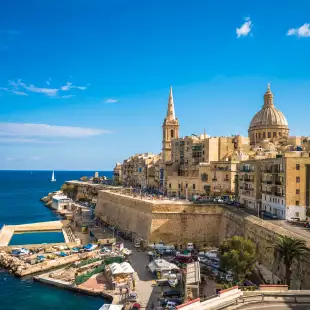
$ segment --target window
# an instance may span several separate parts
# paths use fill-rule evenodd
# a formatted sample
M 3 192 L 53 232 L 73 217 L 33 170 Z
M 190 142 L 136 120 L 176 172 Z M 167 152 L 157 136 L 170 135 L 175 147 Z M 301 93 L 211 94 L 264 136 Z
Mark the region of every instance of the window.
M 171 188 L 171 183 L 169 183 L 169 188 Z
M 299 206 L 299 201 L 296 201 L 296 206 Z
M 178 184 L 178 188 L 180 189 L 181 188 L 181 184 Z
M 258 138 L 258 134 L 256 132 L 256 141 Z
M 186 188 L 188 188 L 188 184 L 186 182 Z
M 170 134 L 172 139 L 173 137 L 174 139 L 174 130 L 171 130 Z
M 282 201 L 282 206 L 283 204 L 283 199 Z
M 263 138 L 266 138 L 266 134 L 267 133 L 263 132 Z
M 296 194 L 300 194 L 300 190 L 298 189 L 296 189 Z
M 261 139 L 261 133 L 259 133 L 259 139 Z
M 296 183 L 300 183 L 300 177 L 296 177 Z
M 193 184 L 193 189 L 195 189 L 195 184 Z
M 276 137 L 277 136 L 276 132 L 273 132 L 273 137 Z
M 271 132 L 268 132 L 268 138 L 271 138 Z
M 300 170 L 300 164 L 296 164 L 296 170 Z
M 274 202 L 274 197 L 273 199 L 273 204 Z

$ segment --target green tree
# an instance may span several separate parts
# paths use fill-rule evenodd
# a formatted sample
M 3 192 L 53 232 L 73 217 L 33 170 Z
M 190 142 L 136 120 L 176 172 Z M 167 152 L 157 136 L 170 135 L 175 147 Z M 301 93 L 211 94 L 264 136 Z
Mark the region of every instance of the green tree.
M 292 272 L 291 267 L 294 260 L 300 261 L 300 260 L 309 254 L 309 249 L 307 248 L 305 240 L 297 238 L 286 236 L 281 236 L 277 238 L 277 239 L 274 245 L 273 244 L 275 258 L 278 263 L 278 266 L 280 266 L 280 263 L 284 263 L 286 272 L 285 276 L 286 280 L 286 284 L 290 287 L 291 275 Z
M 233 237 L 225 240 L 221 243 L 220 248 L 220 265 L 222 269 L 227 270 L 232 270 L 235 281 L 239 282 L 243 280 L 246 275 L 250 274 L 254 267 L 256 259 L 256 249 L 255 245 L 251 240 L 238 236 Z
M 80 178 L 81 181 L 86 182 L 88 181 L 88 177 L 86 176 L 84 176 Z

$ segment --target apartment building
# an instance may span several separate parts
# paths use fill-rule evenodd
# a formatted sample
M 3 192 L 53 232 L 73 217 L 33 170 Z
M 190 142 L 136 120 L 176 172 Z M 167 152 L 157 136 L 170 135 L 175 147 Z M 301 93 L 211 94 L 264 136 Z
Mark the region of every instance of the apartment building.
M 210 167 L 210 171 L 212 179 L 211 180 L 211 194 L 216 195 L 227 194 L 231 194 L 235 193 L 235 177 L 236 177 L 238 161 L 214 161 L 216 162 L 211 162 Z
M 261 204 L 261 160 L 247 160 L 242 162 L 237 165 L 237 172 L 236 185 L 238 188 L 237 193 L 239 200 L 239 202 L 249 209 L 259 212 Z
M 307 207 L 309 207 L 310 199 L 310 160 L 308 152 L 288 152 L 271 159 L 266 159 L 261 161 L 262 202 L 262 209 L 271 212 L 280 218 L 285 219 L 296 216 L 305 217 Z

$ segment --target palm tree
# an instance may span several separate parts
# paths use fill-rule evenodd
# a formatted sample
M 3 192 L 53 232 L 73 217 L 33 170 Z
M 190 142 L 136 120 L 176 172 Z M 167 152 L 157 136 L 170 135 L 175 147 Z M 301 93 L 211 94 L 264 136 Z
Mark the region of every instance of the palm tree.
M 275 257 L 278 261 L 284 263 L 286 271 L 286 283 L 290 288 L 291 272 L 291 268 L 292 264 L 295 259 L 299 262 L 303 258 L 309 253 L 309 249 L 307 248 L 305 240 L 293 237 L 285 236 L 279 236 L 277 239 L 275 244 L 273 245 Z

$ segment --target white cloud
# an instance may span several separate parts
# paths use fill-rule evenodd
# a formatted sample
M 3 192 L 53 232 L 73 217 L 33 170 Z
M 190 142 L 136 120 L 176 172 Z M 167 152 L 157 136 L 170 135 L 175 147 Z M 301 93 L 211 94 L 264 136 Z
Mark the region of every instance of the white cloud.
M 22 91 L 19 91 L 14 89 L 10 89 L 6 87 L 0 87 L 0 90 L 4 90 L 3 91 L 11 93 L 22 96 L 28 96 L 28 94 Z
M 87 137 L 104 134 L 111 133 L 111 131 L 99 129 L 85 128 L 81 127 L 61 126 L 56 126 L 45 124 L 16 123 L 0 123 L 0 136 L 13 137 L 23 137 L 21 138 L 30 137 L 53 137 L 76 138 L 80 138 Z
M 310 37 L 310 25 L 309 23 L 305 23 L 305 24 L 298 28 L 292 28 L 288 30 L 287 35 L 290 36 L 297 35 L 295 36 L 302 37 Z
M 108 98 L 110 99 L 107 99 L 103 102 L 106 103 L 116 103 L 120 101 L 116 99 Z
M 24 83 L 20 78 L 16 81 L 9 80 L 8 83 L 10 87 L 11 88 L 4 87 L 0 87 L 0 91 L 1 89 L 7 92 L 13 93 L 17 95 L 22 95 L 27 96 L 27 93 L 24 91 L 35 93 L 40 93 L 50 97 L 67 98 L 75 96 L 73 95 L 62 96 L 58 94 L 65 91 L 69 91 L 73 89 L 83 90 L 87 89 L 87 86 L 78 86 L 74 85 L 70 82 L 67 82 L 65 85 L 58 88 L 42 87 L 38 87 L 33 84 L 28 84 Z M 51 83 L 51 78 L 45 82 L 49 87 Z
M 241 26 L 240 28 L 236 28 L 237 39 L 238 38 L 240 38 L 242 36 L 248 36 L 250 33 L 252 29 L 253 24 L 249 17 L 248 17 L 244 20 L 246 20 Z
M 62 86 L 60 89 L 63 91 L 67 91 L 71 89 L 74 89 L 85 90 L 88 88 L 85 86 L 78 86 L 74 85 L 70 82 L 67 82 L 66 85 Z

